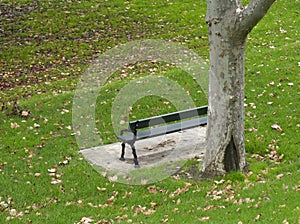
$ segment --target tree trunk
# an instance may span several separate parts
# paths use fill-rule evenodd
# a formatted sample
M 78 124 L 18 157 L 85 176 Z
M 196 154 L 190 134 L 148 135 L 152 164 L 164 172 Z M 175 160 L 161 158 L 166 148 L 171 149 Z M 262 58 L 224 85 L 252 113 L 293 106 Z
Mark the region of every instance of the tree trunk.
M 275 0 L 253 0 L 247 7 L 243 8 L 240 0 L 233 1 L 231 0 L 207 0 L 207 23 L 209 28 L 210 54 L 210 73 L 209 96 L 208 124 L 207 129 L 207 145 L 202 172 L 202 176 L 211 176 L 222 175 L 231 171 L 247 171 L 246 155 L 244 143 L 244 60 L 246 41 L 247 35 L 251 30 L 265 14 Z

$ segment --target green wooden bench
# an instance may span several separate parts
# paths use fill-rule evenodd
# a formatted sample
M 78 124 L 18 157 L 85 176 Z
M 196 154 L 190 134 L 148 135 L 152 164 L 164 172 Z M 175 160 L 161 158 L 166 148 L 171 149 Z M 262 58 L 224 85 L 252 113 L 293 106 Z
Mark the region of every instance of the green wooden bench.
M 137 159 L 136 149 L 134 145 L 136 141 L 143 139 L 150 138 L 158 136 L 172 133 L 200 126 L 203 126 L 207 124 L 207 110 L 207 106 L 200 107 L 171 113 L 161 115 L 129 122 L 129 128 L 121 131 L 118 137 L 122 142 L 122 148 L 120 160 L 123 161 L 126 159 L 124 158 L 125 152 L 125 145 L 126 143 L 130 145 L 132 149 L 132 153 L 134 158 L 134 163 L 136 168 L 139 168 L 138 157 Z

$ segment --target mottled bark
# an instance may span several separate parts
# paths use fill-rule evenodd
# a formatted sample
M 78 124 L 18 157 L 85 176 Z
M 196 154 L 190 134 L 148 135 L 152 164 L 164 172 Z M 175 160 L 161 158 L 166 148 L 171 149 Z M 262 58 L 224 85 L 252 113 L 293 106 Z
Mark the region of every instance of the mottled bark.
M 210 60 L 209 110 L 208 115 L 207 140 L 207 145 L 202 172 L 203 176 L 210 176 L 221 175 L 233 171 L 247 171 L 247 166 L 244 142 L 244 60 L 246 41 L 247 35 L 266 13 L 275 0 L 253 0 L 250 4 L 243 8 L 240 0 L 207 0 L 207 16 L 206 20 L 209 28 Z

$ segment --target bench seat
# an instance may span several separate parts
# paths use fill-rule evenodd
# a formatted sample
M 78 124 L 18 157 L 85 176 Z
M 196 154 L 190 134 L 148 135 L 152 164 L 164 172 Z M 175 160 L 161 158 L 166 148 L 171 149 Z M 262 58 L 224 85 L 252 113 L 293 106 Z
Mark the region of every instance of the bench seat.
M 122 141 L 122 150 L 120 160 L 123 161 L 126 159 L 124 158 L 125 152 L 125 145 L 126 143 L 130 145 L 132 149 L 132 153 L 134 158 L 135 167 L 139 167 L 138 159 L 136 153 L 134 143 L 139 140 L 158 136 L 176 132 L 200 126 L 207 125 L 207 114 L 208 106 L 204 106 L 200 107 L 194 108 L 162 115 L 129 122 L 129 126 L 128 129 L 121 130 L 120 136 L 116 136 Z
M 138 131 L 135 141 L 143 139 L 150 138 L 166 134 L 168 134 L 196 127 L 201 126 L 203 126 L 207 124 L 207 116 L 204 117 L 186 120 L 171 124 L 161 126 L 143 130 Z M 134 141 L 134 134 L 131 132 L 118 136 L 118 139 L 124 142 L 130 142 Z

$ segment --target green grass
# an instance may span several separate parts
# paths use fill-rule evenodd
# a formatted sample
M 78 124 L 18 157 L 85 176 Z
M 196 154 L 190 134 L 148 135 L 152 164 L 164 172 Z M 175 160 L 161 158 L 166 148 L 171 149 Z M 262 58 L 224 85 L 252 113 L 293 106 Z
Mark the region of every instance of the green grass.
M 183 44 L 200 55 L 206 61 L 208 57 L 207 29 L 205 23 L 206 1 L 139 1 L 43 1 L 23 0 L 13 1 L 3 0 L 0 5 L 1 16 L 0 29 L 0 110 L 0 216 L 0 223 L 79 223 L 83 217 L 88 217 L 99 223 L 197 223 L 201 222 L 214 223 L 253 223 L 300 223 L 300 196 L 299 87 L 300 83 L 299 68 L 300 57 L 299 32 L 299 1 L 277 1 L 263 20 L 257 25 L 248 37 L 246 60 L 245 141 L 249 166 L 249 174 L 234 173 L 212 180 L 197 180 L 188 178 L 197 174 L 199 167 L 198 161 L 188 161 L 179 173 L 156 183 L 140 186 L 132 186 L 109 181 L 109 176 L 97 171 L 78 154 L 78 147 L 72 127 L 72 107 L 74 92 L 79 79 L 96 55 L 107 51 L 115 46 L 132 40 L 153 39 L 169 40 Z M 119 91 L 128 84 L 148 75 L 162 75 L 178 83 L 184 92 L 188 92 L 196 106 L 207 104 L 207 99 L 196 82 L 186 73 L 173 66 L 169 66 L 164 63 L 140 62 L 121 69 L 115 73 L 101 90 L 96 107 L 96 121 L 98 132 L 105 144 L 117 141 L 110 118 L 111 108 Z M 136 101 L 129 113 L 129 119 L 143 118 L 176 110 L 175 106 L 166 99 L 149 96 Z M 14 100 L 17 96 L 18 110 L 30 112 L 29 116 L 14 115 Z M 282 132 L 271 128 L 273 124 L 280 125 Z

